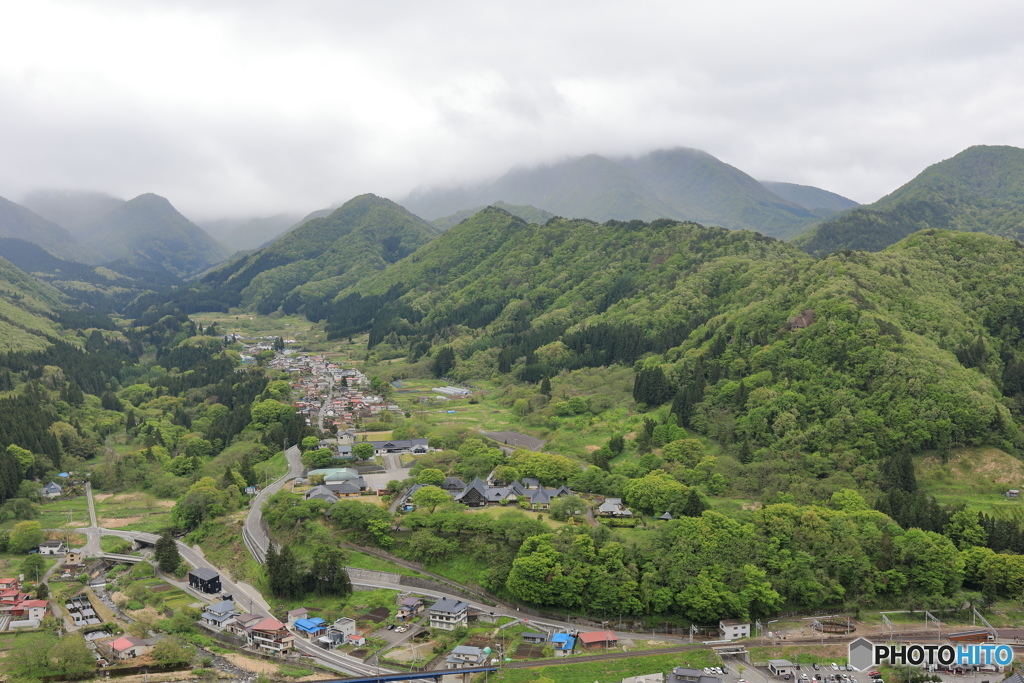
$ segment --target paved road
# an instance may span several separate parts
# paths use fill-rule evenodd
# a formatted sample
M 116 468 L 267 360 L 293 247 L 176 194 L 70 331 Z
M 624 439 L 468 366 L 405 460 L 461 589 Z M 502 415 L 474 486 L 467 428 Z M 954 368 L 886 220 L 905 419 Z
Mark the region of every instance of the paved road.
M 289 466 L 288 472 L 261 491 L 250 503 L 250 510 L 246 518 L 243 528 L 243 539 L 256 560 L 262 564 L 269 541 L 269 539 L 262 526 L 261 508 L 268 498 L 279 490 L 285 482 L 298 476 L 303 472 L 300 448 L 296 445 L 286 450 L 286 456 Z

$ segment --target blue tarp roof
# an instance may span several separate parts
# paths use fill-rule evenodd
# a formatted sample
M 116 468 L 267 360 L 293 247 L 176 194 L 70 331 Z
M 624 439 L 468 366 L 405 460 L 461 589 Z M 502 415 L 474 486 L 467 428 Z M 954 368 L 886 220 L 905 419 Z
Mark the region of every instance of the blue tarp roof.
M 325 628 L 325 621 L 320 618 L 308 618 L 306 619 L 300 619 L 295 621 L 295 627 L 304 631 L 316 631 Z

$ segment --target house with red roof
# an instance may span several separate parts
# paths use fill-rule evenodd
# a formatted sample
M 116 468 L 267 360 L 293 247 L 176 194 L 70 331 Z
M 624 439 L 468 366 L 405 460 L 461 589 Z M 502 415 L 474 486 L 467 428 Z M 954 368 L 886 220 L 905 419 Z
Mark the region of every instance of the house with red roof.
M 249 643 L 261 651 L 273 654 L 287 654 L 293 647 L 294 636 L 287 629 L 283 623 L 276 619 L 269 617 L 251 627 L 249 634 Z
M 35 599 L 27 599 L 16 604 L 11 612 L 13 616 L 19 617 L 23 620 L 41 620 L 45 617 L 48 604 L 47 600 Z
M 595 631 L 597 632 L 580 633 L 578 637 L 583 644 L 584 648 L 588 649 L 609 648 L 617 646 L 617 638 L 612 631 Z
M 140 638 L 133 636 L 122 636 L 111 642 L 109 645 L 115 657 L 119 659 L 125 659 L 138 657 L 147 654 L 152 651 L 152 646 L 148 644 L 145 639 Z

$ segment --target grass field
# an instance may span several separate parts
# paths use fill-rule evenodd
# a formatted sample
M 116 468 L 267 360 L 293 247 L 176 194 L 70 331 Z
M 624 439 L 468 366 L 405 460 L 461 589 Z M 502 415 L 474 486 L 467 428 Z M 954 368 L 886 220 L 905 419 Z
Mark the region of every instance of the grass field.
M 284 451 L 280 451 L 267 460 L 253 466 L 253 469 L 261 482 L 272 482 L 286 473 L 289 468 L 286 456 Z
M 538 518 L 553 529 L 565 526 L 567 522 L 562 522 L 554 520 L 545 512 L 540 511 L 524 510 L 512 505 L 506 506 L 497 505 L 480 508 L 470 508 L 466 514 L 479 514 L 491 516 L 496 518 L 507 512 L 514 511 L 520 511 L 534 519 Z
M 352 567 L 377 571 L 390 572 L 407 576 L 423 576 L 422 573 L 416 570 L 407 568 L 376 556 L 346 548 L 346 565 Z
M 699 669 L 721 663 L 718 657 L 712 650 L 695 650 L 683 653 L 641 656 L 595 662 L 574 662 L 570 661 L 565 664 L 534 668 L 512 669 L 505 669 L 489 676 L 489 680 L 505 683 L 529 683 L 540 677 L 548 678 L 558 683 L 617 683 L 626 677 L 667 672 L 676 667 L 690 667 Z M 475 683 L 482 683 L 484 679 L 483 675 L 479 675 L 474 678 Z
M 825 664 L 834 662 L 838 664 L 846 664 L 849 648 L 843 644 L 834 645 L 789 647 L 749 647 L 751 661 L 765 661 L 771 659 L 787 659 L 792 662 Z
M 70 499 L 42 502 L 39 507 L 39 515 L 36 519 L 43 529 L 60 529 L 86 527 L 90 525 L 87 500 L 85 496 L 81 496 Z M 21 520 L 11 519 L 0 524 L 0 529 L 10 529 Z
M 1004 519 L 1014 519 L 1024 525 L 1024 499 L 1010 500 L 1003 495 L 1009 489 L 1024 489 L 1024 462 L 996 448 L 965 448 L 955 450 L 944 464 L 934 454 L 915 459 L 915 471 L 920 488 L 945 504 L 966 504 L 969 508 Z
M 94 495 L 98 523 L 105 528 L 154 532 L 159 532 L 168 527 L 170 511 L 174 504 L 173 500 L 161 500 L 146 492 L 130 492 L 113 495 L 101 493 Z
M 131 542 L 116 536 L 106 535 L 101 536 L 101 548 L 105 553 L 126 554 L 132 554 Z

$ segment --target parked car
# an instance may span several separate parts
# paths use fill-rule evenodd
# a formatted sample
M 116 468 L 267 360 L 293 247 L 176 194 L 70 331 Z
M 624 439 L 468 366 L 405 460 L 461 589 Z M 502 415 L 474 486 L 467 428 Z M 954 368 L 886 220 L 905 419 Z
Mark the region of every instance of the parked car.
M 403 625 L 395 629 L 397 633 L 403 633 L 407 631 L 408 627 Z
M 880 677 L 880 672 L 876 670 L 872 671 L 867 674 L 868 676 L 873 678 Z
M 854 671 L 853 667 L 848 662 L 845 666 L 845 670 L 849 672 L 850 672 Z
M 820 667 L 818 663 L 812 663 L 812 668 L 816 671 L 820 670 Z
M 719 667 L 720 670 L 723 675 L 729 675 L 729 671 L 727 667 L 723 665 L 724 666 Z
M 395 624 L 388 624 L 387 629 L 388 630 L 392 630 L 395 628 Z
M 839 666 L 837 664 L 833 662 L 830 666 L 834 671 L 838 671 L 839 670 Z

